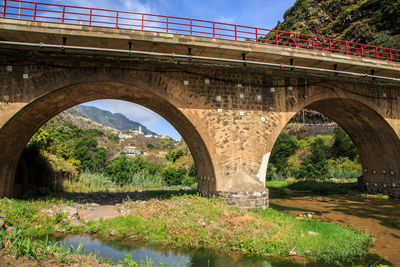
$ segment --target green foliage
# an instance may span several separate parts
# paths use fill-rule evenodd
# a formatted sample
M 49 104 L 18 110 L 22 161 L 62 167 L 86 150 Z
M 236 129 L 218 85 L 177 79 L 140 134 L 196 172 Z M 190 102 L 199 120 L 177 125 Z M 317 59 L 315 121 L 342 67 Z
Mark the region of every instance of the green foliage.
M 295 191 L 305 192 L 309 192 L 315 194 L 348 194 L 357 187 L 357 184 L 353 182 L 337 182 L 309 180 L 300 180 L 289 185 L 285 188 Z
M 142 169 L 134 173 L 131 180 L 128 185 L 138 188 L 144 189 L 147 188 L 155 188 L 164 186 L 164 181 L 162 175 L 157 172 L 158 173 L 153 173 L 146 169 Z
M 175 163 L 177 160 L 185 155 L 186 155 L 187 151 L 184 149 L 178 149 L 176 150 L 171 150 L 166 156 L 166 158 L 167 160 L 173 162 L 171 163 Z
M 132 181 L 132 177 L 135 171 L 134 163 L 126 156 L 125 155 L 121 156 L 120 156 L 109 163 L 105 169 L 105 174 L 110 177 L 113 182 L 117 183 L 122 186 L 128 184 Z
M 119 263 L 126 267 L 155 267 L 155 265 L 153 265 L 152 261 L 148 259 L 143 263 L 140 263 L 133 259 L 131 255 L 132 254 L 125 254 L 125 255 L 124 259 L 119 261 Z
M 57 242 L 52 245 L 47 238 L 45 240 L 33 239 L 30 237 L 26 229 L 16 226 L 13 231 L 7 233 L 4 229 L 0 229 L 0 252 L 8 254 L 14 256 L 14 258 L 22 257 L 23 256 L 29 259 L 36 260 L 52 259 L 56 259 L 57 263 L 69 263 L 72 261 L 71 256 L 79 254 L 82 247 L 83 246 L 79 246 L 77 250 L 73 250 L 69 248 L 64 247 L 61 243 Z
M 183 179 L 182 184 L 183 186 L 187 186 L 189 187 L 197 183 L 197 181 L 196 177 L 191 176 L 187 176 L 187 177 Z
M 327 153 L 329 148 L 325 145 L 324 140 L 320 137 L 316 137 L 311 146 L 311 152 L 312 154 L 304 159 L 300 166 L 300 170 L 298 176 L 300 178 L 323 178 L 328 171 Z
M 186 176 L 187 172 L 187 170 L 183 168 L 179 169 L 172 168 L 168 168 L 163 171 L 162 175 L 166 184 L 170 186 L 173 185 L 181 185 Z
M 193 163 L 188 170 L 188 176 L 192 177 L 196 177 L 197 175 L 197 171 L 195 163 Z
M 353 161 L 348 158 L 344 157 L 345 158 L 340 158 L 328 160 L 329 170 L 326 176 L 328 178 L 337 178 L 352 179 L 360 177 L 362 174 L 361 165 L 356 162 Z
M 80 174 L 79 177 L 78 181 L 83 184 L 90 187 L 91 186 L 96 186 L 108 188 L 115 186 L 115 184 L 114 182 L 110 180 L 110 178 L 102 174 L 96 173 L 92 173 L 85 171 Z
M 277 172 L 286 173 L 288 172 L 288 159 L 296 150 L 299 146 L 298 141 L 295 136 L 290 135 L 283 132 L 279 136 L 273 148 L 271 155 L 270 163 L 275 167 Z
M 335 178 L 345 178 L 349 179 L 361 176 L 361 166 L 358 161 L 357 151 L 354 145 L 343 129 L 339 127 L 334 132 L 334 136 L 318 136 L 302 137 L 299 139 L 284 132 L 279 136 L 275 145 L 272 151 L 270 160 L 267 171 L 267 180 L 274 181 L 282 181 L 290 177 L 318 179 Z
M 93 172 L 99 172 L 103 171 L 106 163 L 107 157 L 107 153 L 106 149 L 98 146 L 98 142 L 94 137 L 102 134 L 101 131 L 90 129 L 92 130 L 87 130 L 86 135 L 87 136 L 74 140 L 73 155 L 75 158 L 81 162 L 80 170 L 84 171 L 85 170 Z
M 281 181 L 285 179 L 285 175 L 281 174 L 283 173 L 279 171 L 275 167 L 273 163 L 269 163 L 267 170 L 267 179 L 271 181 Z
M 381 0 L 379 1 L 380 7 L 375 13 L 371 20 L 371 24 L 375 25 L 378 29 L 384 29 L 391 25 L 392 23 L 394 12 L 399 4 L 400 3 L 396 0 Z
M 286 19 L 291 16 L 295 16 L 295 12 L 298 13 L 304 12 L 308 7 L 309 5 L 309 0 L 296 0 L 296 1 L 292 7 L 290 8 L 285 12 L 283 17 Z
M 358 155 L 357 150 L 353 143 L 349 137 L 341 127 L 339 127 L 335 129 L 334 134 L 335 141 L 333 146 L 336 152 L 336 157 L 346 157 L 350 159 L 350 160 L 354 160 L 357 156 Z
M 136 157 L 133 163 L 133 170 L 134 172 L 138 172 L 143 170 L 147 170 L 149 174 L 154 175 L 159 175 L 157 174 L 161 173 L 161 166 L 158 164 L 154 164 L 150 162 L 140 155 Z
M 195 196 L 184 195 L 166 200 L 151 200 L 143 206 L 133 206 L 132 216 L 126 216 L 104 221 L 92 222 L 88 223 L 89 231 L 108 238 L 112 229 L 113 238 L 120 239 L 128 238 L 133 236 L 154 245 L 158 245 L 188 248 L 210 248 L 220 252 L 231 253 L 236 251 L 246 255 L 274 256 L 287 256 L 290 250 L 295 247 L 299 256 L 319 260 L 323 259 L 322 266 L 326 263 L 333 263 L 337 261 L 335 254 L 339 255 L 340 262 L 349 263 L 365 254 L 370 245 L 371 239 L 367 234 L 358 232 L 350 228 L 330 223 L 307 220 L 298 220 L 285 213 L 279 212 L 273 209 L 245 211 L 233 207 L 229 207 L 222 201 L 218 199 L 208 199 Z M 308 234 L 309 231 L 318 232 L 317 236 Z

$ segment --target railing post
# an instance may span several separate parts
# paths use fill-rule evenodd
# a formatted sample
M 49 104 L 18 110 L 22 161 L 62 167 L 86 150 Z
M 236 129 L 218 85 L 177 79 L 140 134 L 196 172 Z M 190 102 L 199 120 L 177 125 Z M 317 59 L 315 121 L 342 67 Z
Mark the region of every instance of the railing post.
M 348 41 L 345 41 L 345 47 L 346 55 L 348 55 Z
M 389 50 L 390 61 L 393 61 L 392 54 L 392 49 Z
M 143 32 L 144 29 L 144 14 L 142 14 L 142 25 L 141 26 Z
M 90 27 L 92 24 L 92 8 L 90 8 L 90 12 L 89 23 Z
M 362 44 L 361 47 L 361 57 L 364 57 L 364 49 Z
M 275 33 L 276 45 L 279 45 L 278 38 L 278 33 L 275 29 Z
M 192 19 L 190 19 L 190 35 L 192 35 Z
M 2 17 L 5 17 L 6 16 L 6 12 L 7 0 L 3 0 L 3 8 Z
M 377 59 L 379 59 L 378 48 L 379 47 L 375 47 L 376 60 Z
M 297 35 L 298 34 L 294 33 L 294 38 L 295 48 L 297 48 Z
M 213 38 L 215 38 L 215 22 L 213 22 Z
M 120 12 L 116 11 L 116 28 L 118 28 L 118 21 L 119 13 Z
M 259 41 L 258 36 L 258 28 L 255 28 L 256 34 L 256 43 L 260 42 Z
M 167 15 L 166 20 L 166 31 L 168 34 L 169 30 L 169 18 Z
M 37 4 L 35 1 L 34 7 L 33 20 L 36 20 L 36 14 L 37 8 Z
M 64 23 L 65 10 L 65 6 L 63 4 L 62 18 L 62 23 Z
M 315 36 L 312 36 L 312 42 L 313 52 L 315 49 Z
M 237 40 L 237 25 L 235 25 L 235 40 Z
M 329 50 L 331 54 L 332 52 L 332 41 L 333 40 L 329 39 Z

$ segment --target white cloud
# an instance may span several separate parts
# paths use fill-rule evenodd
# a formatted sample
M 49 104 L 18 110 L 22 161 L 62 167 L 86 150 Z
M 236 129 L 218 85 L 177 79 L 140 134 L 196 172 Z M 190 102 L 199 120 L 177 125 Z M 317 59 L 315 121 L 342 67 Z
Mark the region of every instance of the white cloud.
M 234 24 L 234 23 L 236 19 L 236 17 L 231 16 L 233 17 L 221 16 L 223 17 L 219 17 L 215 19 L 215 21 L 223 23 Z

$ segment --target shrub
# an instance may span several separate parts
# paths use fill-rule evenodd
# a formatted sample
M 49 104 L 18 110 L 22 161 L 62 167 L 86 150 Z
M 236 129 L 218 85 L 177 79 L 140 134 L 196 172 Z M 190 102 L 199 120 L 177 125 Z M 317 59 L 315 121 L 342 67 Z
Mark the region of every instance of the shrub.
M 197 183 L 197 181 L 196 177 L 191 176 L 187 176 L 187 177 L 183 179 L 182 184 L 183 186 L 187 186 L 190 187 L 195 184 Z
M 187 152 L 185 149 L 179 149 L 177 150 L 173 150 L 169 152 L 166 156 L 166 159 L 169 161 L 173 162 L 173 163 L 177 161 L 180 158 L 184 156 Z
M 327 172 L 329 167 L 327 161 L 327 155 L 329 148 L 325 143 L 323 138 L 317 136 L 311 144 L 311 150 L 312 154 L 304 159 L 300 165 L 300 168 L 298 176 L 300 178 L 324 178 Z
M 357 178 L 361 176 L 362 174 L 361 166 L 362 165 L 357 162 L 351 161 L 350 159 L 346 158 L 338 158 L 340 159 L 332 160 L 328 160 L 329 170 L 326 176 L 328 178 L 343 178 L 348 179 Z
M 181 185 L 186 176 L 187 170 L 183 168 L 178 170 L 174 168 L 168 168 L 163 171 L 162 175 L 165 182 L 168 186 L 175 185 Z
M 140 155 L 136 157 L 133 163 L 133 168 L 134 172 L 138 172 L 142 170 L 146 170 L 152 175 L 157 175 L 161 173 L 161 166 L 158 164 L 154 164 L 150 162 L 141 156 Z
M 281 133 L 278 138 L 272 150 L 271 156 L 270 163 L 272 163 L 276 169 L 277 172 L 285 173 L 287 170 L 288 164 L 288 160 L 289 156 L 293 154 L 299 146 L 298 141 L 296 137 L 285 133 Z
M 109 163 L 105 170 L 106 175 L 110 177 L 113 182 L 117 183 L 122 186 L 127 184 L 131 182 L 134 171 L 134 163 L 130 160 L 124 155 L 115 159 Z

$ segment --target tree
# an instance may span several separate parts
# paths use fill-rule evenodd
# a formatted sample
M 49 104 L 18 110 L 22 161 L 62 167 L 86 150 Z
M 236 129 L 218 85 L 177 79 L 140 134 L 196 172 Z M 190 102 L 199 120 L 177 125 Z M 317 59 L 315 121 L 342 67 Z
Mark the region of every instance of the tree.
M 130 160 L 129 160 L 127 156 L 124 155 L 117 158 L 112 161 L 106 166 L 105 171 L 106 175 L 110 177 L 112 181 L 117 183 L 122 186 L 127 184 L 131 182 L 133 174 L 134 174 L 134 163 Z
M 271 156 L 270 163 L 272 163 L 276 169 L 277 172 L 286 172 L 287 170 L 288 164 L 288 160 L 289 156 L 295 153 L 295 152 L 299 147 L 298 141 L 296 137 L 285 133 L 281 133 L 278 138 L 272 150 Z
M 324 178 L 328 171 L 329 167 L 327 160 L 327 156 L 329 148 L 325 143 L 323 138 L 319 136 L 311 143 L 311 155 L 305 158 L 300 165 L 300 170 L 299 175 L 298 173 L 299 178 Z
M 336 157 L 346 157 L 350 159 L 350 160 L 354 160 L 357 156 L 358 155 L 357 150 L 352 141 L 346 133 L 341 127 L 337 127 L 334 132 L 334 136 L 335 140 L 333 146 L 336 152 Z

